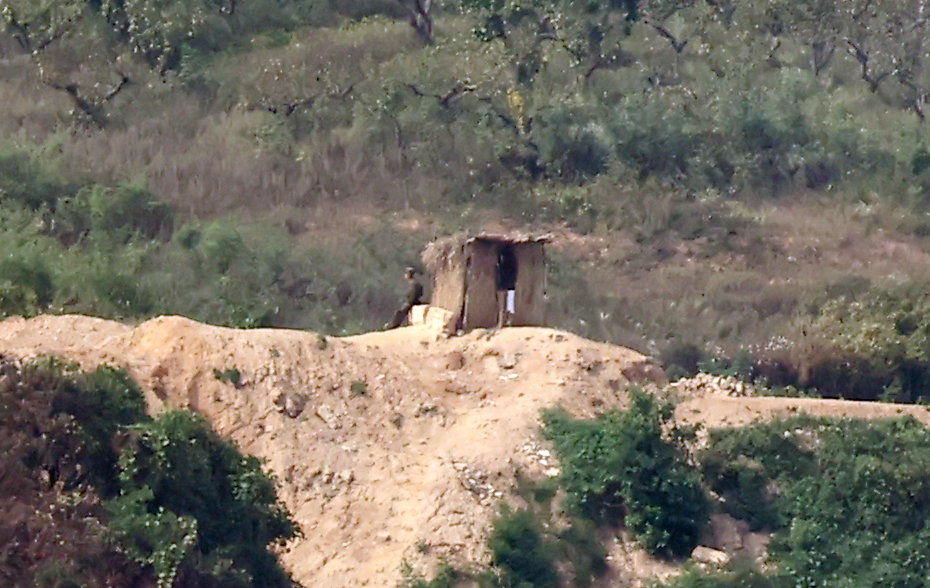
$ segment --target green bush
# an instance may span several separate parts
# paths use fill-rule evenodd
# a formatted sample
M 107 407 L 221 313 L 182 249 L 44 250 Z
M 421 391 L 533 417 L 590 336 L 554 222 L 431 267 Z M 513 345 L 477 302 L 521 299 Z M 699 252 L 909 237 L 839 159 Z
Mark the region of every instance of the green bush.
M 16 314 L 27 316 L 36 314 L 48 308 L 54 297 L 55 289 L 51 273 L 47 265 L 40 257 L 11 257 L 0 261 L 0 316 Z
M 562 409 L 543 412 L 544 435 L 552 440 L 563 467 L 562 479 L 564 487 L 587 516 L 606 523 L 623 522 L 648 551 L 667 557 L 680 557 L 690 554 L 709 515 L 709 505 L 701 487 L 699 474 L 687 461 L 682 442 L 689 432 L 672 428 L 668 435 L 664 432 L 670 425 L 672 406 L 659 401 L 651 394 L 634 389 L 630 391 L 631 407 L 625 412 L 610 411 L 595 421 L 575 420 Z
M 250 252 L 238 230 L 232 222 L 232 218 L 225 221 L 217 221 L 209 223 L 202 230 L 197 247 L 207 269 L 222 274 L 228 272 L 234 263 L 241 259 L 249 257 Z
M 86 277 L 91 286 L 96 300 L 104 303 L 111 309 L 108 315 L 118 317 L 133 317 L 147 315 L 153 307 L 151 296 L 148 292 L 139 289 L 135 276 L 125 274 L 115 267 L 109 269 L 91 270 Z
M 598 578 L 602 577 L 608 572 L 608 553 L 597 534 L 598 530 L 594 522 L 584 517 L 571 517 L 571 521 L 568 527 L 556 533 L 556 538 L 562 554 L 562 560 L 570 563 L 572 575 L 572 585 L 578 588 L 585 588 Z
M 80 425 L 80 434 L 85 444 L 85 458 L 91 480 L 105 496 L 111 496 L 118 491 L 115 476 L 117 455 L 112 443 L 117 433 L 126 427 L 148 420 L 145 400 L 140 388 L 123 370 L 104 365 L 91 372 L 77 372 L 76 367 L 58 363 L 54 360 L 46 360 L 45 364 L 39 364 L 33 368 L 33 377 L 42 379 L 46 385 L 56 390 L 53 402 L 53 411 L 71 414 Z
M 241 372 L 235 366 L 224 370 L 221 370 L 214 368 L 213 372 L 216 379 L 221 381 L 230 383 L 234 386 L 238 387 L 240 385 L 241 377 Z
M 652 176 L 663 178 L 685 176 L 691 172 L 692 159 L 696 156 L 701 140 L 699 134 L 694 131 L 695 125 L 688 115 L 674 105 L 667 94 L 646 86 L 641 93 L 634 94 L 624 99 L 622 115 L 611 121 L 610 129 L 615 141 L 615 153 L 618 158 L 638 171 L 641 179 Z
M 406 562 L 402 562 L 400 568 L 401 580 L 397 583 L 398 588 L 457 588 L 463 586 L 467 586 L 475 588 L 505 588 L 501 578 L 492 571 L 479 567 L 475 569 L 467 569 L 457 568 L 445 562 L 441 564 L 432 580 L 427 580 L 413 570 Z
M 288 579 L 266 547 L 272 543 L 292 537 L 297 530 L 276 498 L 273 483 L 262 470 L 258 458 L 241 456 L 231 444 L 219 438 L 206 424 L 203 418 L 188 412 L 172 411 L 130 429 L 130 443 L 119 454 L 119 476 L 121 496 L 113 508 L 123 511 L 129 509 L 128 516 L 115 519 L 114 525 L 121 539 L 136 544 L 147 544 L 145 537 L 138 536 L 134 511 L 144 505 L 144 512 L 156 517 L 165 530 L 164 541 L 170 546 L 176 545 L 178 536 L 188 537 L 199 553 L 199 561 L 188 560 L 174 547 L 162 554 L 162 546 L 140 556 L 147 564 L 152 558 L 168 557 L 173 565 L 183 561 L 207 576 L 214 570 L 225 570 L 246 580 L 248 585 L 267 587 L 288 585 Z M 196 524 L 185 523 L 187 517 Z
M 709 448 L 700 456 L 710 485 L 723 496 L 726 505 L 736 504 L 738 514 L 769 513 L 769 519 L 753 519 L 776 531 L 768 549 L 772 559 L 790 585 L 867 587 L 880 585 L 923 586 L 930 569 L 930 561 L 923 546 L 930 535 L 930 486 L 925 473 L 930 464 L 930 430 L 913 418 L 868 422 L 849 419 L 836 420 L 801 417 L 740 429 L 712 432 Z
M 839 351 L 834 370 L 829 364 L 820 366 L 824 373 L 812 369 L 812 376 L 842 378 L 840 389 L 844 389 L 855 398 L 879 399 L 888 388 L 896 388 L 895 400 L 911 402 L 930 397 L 930 324 L 926 311 L 930 306 L 925 283 L 919 281 L 891 288 L 874 288 L 855 297 L 840 297 L 829 300 L 820 306 L 809 328 L 810 336 L 822 339 Z
M 97 481 L 94 459 L 100 448 L 91 436 L 84 434 L 73 416 L 56 408 L 83 376 L 70 372 L 67 366 L 47 360 L 24 364 L 6 357 L 0 357 L 0 371 L 3 391 L 0 395 L 0 470 L 3 474 L 0 484 L 0 536 L 4 537 L 4 549 L 0 561 L 0 576 L 5 586 L 52 588 L 103 588 L 108 585 L 141 586 L 150 584 L 150 576 L 105 541 L 106 513 L 103 506 L 105 492 L 92 484 Z M 101 407 L 113 417 L 119 401 Z
M 144 488 L 119 496 L 108 502 L 109 523 L 118 538 L 113 541 L 121 552 L 138 564 L 152 569 L 159 588 L 171 588 L 175 586 L 184 564 L 193 560 L 198 536 L 198 520 L 190 516 L 181 516 L 162 507 L 152 508 L 149 504 L 154 497 L 150 488 Z
M 31 158 L 27 153 L 4 149 L 0 154 L 0 204 L 9 205 L 22 205 L 34 210 L 53 203 L 71 190 L 70 186 L 52 175 L 40 164 Z
M 233 445 L 221 439 L 200 416 L 181 411 L 167 412 L 152 420 L 146 415 L 144 396 L 124 371 L 104 366 L 91 373 L 81 373 L 75 366 L 49 357 L 26 366 L 22 380 L 50 397 L 46 408 L 52 416 L 66 416 L 74 425 L 60 427 L 56 434 L 73 437 L 76 441 L 54 439 L 55 452 L 70 451 L 77 462 L 59 473 L 66 490 L 89 481 L 105 501 L 107 530 L 114 549 L 155 573 L 160 587 L 203 585 L 218 582 L 236 586 L 277 587 L 290 586 L 290 580 L 267 547 L 295 535 L 297 529 L 275 495 L 274 481 L 263 472 L 258 458 L 241 456 Z M 42 455 L 35 455 L 31 467 L 45 467 Z
M 492 564 L 502 569 L 506 583 L 516 588 L 559 588 L 559 578 L 554 562 L 557 551 L 555 546 L 542 528 L 539 520 L 535 513 L 528 509 L 512 510 L 505 506 L 500 516 L 495 522 L 487 543 L 493 555 Z
M 109 187 L 96 184 L 83 188 L 74 197 L 85 202 L 91 229 L 107 233 L 113 239 L 124 243 L 137 234 L 141 235 L 148 239 L 166 239 L 171 236 L 173 225 L 173 210 L 171 206 L 161 201 L 147 188 L 140 186 L 127 184 Z
M 670 588 L 788 588 L 795 585 L 787 577 L 777 574 L 766 575 L 760 572 L 750 565 L 744 564 L 737 566 L 735 570 L 708 574 L 695 570 L 691 571 L 664 584 Z

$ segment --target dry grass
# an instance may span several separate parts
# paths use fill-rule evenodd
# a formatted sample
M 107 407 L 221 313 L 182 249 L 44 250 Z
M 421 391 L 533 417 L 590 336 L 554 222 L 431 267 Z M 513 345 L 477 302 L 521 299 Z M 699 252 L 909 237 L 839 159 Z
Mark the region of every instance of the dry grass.
M 211 66 L 209 77 L 199 82 L 213 89 L 210 99 L 185 91 L 186 77 L 160 79 L 103 51 L 94 53 L 114 62 L 91 68 L 66 52 L 50 51 L 40 65 L 26 55 L 1 62 L 0 95 L 6 115 L 0 121 L 0 134 L 30 148 L 40 145 L 66 176 L 86 181 L 144 181 L 160 196 L 192 215 L 210 216 L 240 209 L 263 210 L 276 206 L 319 207 L 348 200 L 402 209 L 430 202 L 434 194 L 445 190 L 444 182 L 413 168 L 404 146 L 388 134 L 386 140 L 372 140 L 370 130 L 351 128 L 352 88 L 382 62 L 417 47 L 408 24 L 375 18 L 353 26 L 350 34 L 337 29 L 313 29 L 296 35 L 289 46 L 232 55 Z M 108 88 L 109 77 L 120 63 L 129 67 L 133 83 L 104 105 L 109 122 L 105 132 L 72 116 L 73 104 L 65 92 L 53 90 L 41 80 L 48 78 L 60 84 L 80 83 L 81 94 L 97 100 L 90 89 Z M 293 117 L 268 110 L 313 98 L 314 113 L 299 106 Z M 89 71 L 104 77 L 96 82 L 86 78 Z
M 72 105 L 63 94 L 55 91 L 42 84 L 34 75 L 34 64 L 27 58 L 23 57 L 10 61 L 0 61 L 0 104 L 3 104 L 3 115 L 0 119 L 0 135 L 22 145 L 34 145 L 42 142 L 57 128 L 70 123 L 71 118 L 69 114 Z
M 160 115 L 125 128 L 102 131 L 91 129 L 78 133 L 63 133 L 58 138 L 65 166 L 71 173 L 113 181 L 146 180 L 152 190 L 181 209 L 197 216 L 211 216 L 239 209 L 263 210 L 276 206 L 318 206 L 351 199 L 398 207 L 422 204 L 436 185 L 422 175 L 405 170 L 398 148 L 372 148 L 363 137 L 345 133 L 319 137 L 301 144 L 293 143 L 280 118 L 266 112 L 237 110 L 209 115 L 195 99 L 187 98 L 176 101 Z
M 399 55 L 412 51 L 417 45 L 406 23 L 397 23 L 382 19 L 373 19 L 353 26 L 350 33 L 339 29 L 315 29 L 303 32 L 293 38 L 287 47 L 259 50 L 226 58 L 211 67 L 211 75 L 220 82 L 220 95 L 235 97 L 231 102 L 241 108 L 274 107 L 286 103 L 309 99 L 324 100 L 328 98 L 351 100 L 352 87 L 371 74 L 374 67 Z
M 880 228 L 884 225 L 895 227 L 900 220 L 898 212 L 890 210 L 863 215 L 860 207 L 822 203 L 813 198 L 799 198 L 797 202 L 745 210 L 756 217 L 756 222 L 717 242 L 712 239 L 658 239 L 630 249 L 628 230 L 591 236 L 604 239 L 602 255 L 585 265 L 585 279 L 592 289 L 595 325 L 586 325 L 588 335 L 628 343 L 643 351 L 656 353 L 669 341 L 696 343 L 732 356 L 741 348 L 757 350 L 781 346 L 783 355 L 796 364 L 822 342 L 808 340 L 804 327 L 819 304 L 832 297 L 854 295 L 873 287 L 885 287 L 930 276 L 930 240 Z

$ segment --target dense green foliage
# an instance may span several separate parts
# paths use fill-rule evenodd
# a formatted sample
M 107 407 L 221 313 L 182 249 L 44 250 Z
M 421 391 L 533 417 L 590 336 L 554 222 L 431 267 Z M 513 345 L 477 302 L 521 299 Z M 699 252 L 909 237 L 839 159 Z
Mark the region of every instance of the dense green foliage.
M 544 435 L 553 442 L 563 468 L 562 478 L 564 486 L 585 515 L 604 522 L 622 522 L 648 551 L 664 556 L 679 557 L 688 555 L 696 544 L 709 512 L 709 504 L 700 485 L 699 473 L 687 461 L 687 455 L 682 443 L 689 431 L 672 429 L 668 434 L 672 406 L 659 401 L 651 394 L 632 389 L 630 410 L 622 412 L 611 411 L 594 421 L 576 420 L 562 410 L 544 412 Z
M 775 531 L 769 550 L 785 585 L 828 586 L 864 586 L 889 585 L 914 588 L 925 585 L 930 566 L 925 547 L 929 531 L 930 485 L 924 473 L 930 464 L 930 430 L 911 418 L 872 422 L 799 417 L 744 429 L 713 431 L 710 446 L 700 457 L 708 482 L 723 498 L 723 505 L 733 514 Z
M 89 429 L 83 429 L 70 414 L 54 407 L 56 402 L 75 407 L 72 396 L 80 393 L 85 384 L 99 391 L 89 400 L 114 416 L 131 417 L 138 405 L 135 401 L 98 403 L 106 394 L 100 394 L 97 384 L 114 378 L 115 374 L 106 372 L 61 378 L 46 365 L 23 369 L 8 358 L 0 357 L 0 471 L 4 472 L 0 480 L 0 582 L 6 586 L 22 588 L 37 586 L 61 588 L 68 586 L 103 588 L 112 584 L 146 586 L 151 576 L 108 543 L 101 495 L 107 492 L 93 487 L 98 479 L 93 470 L 101 465 L 102 447 L 96 438 L 84 431 L 108 425 L 85 417 Z M 118 384 L 114 396 L 121 396 Z
M 559 577 L 554 564 L 556 548 L 540 527 L 540 522 L 532 511 L 528 509 L 512 511 L 505 507 L 500 517 L 496 521 L 488 540 L 488 546 L 493 554 L 493 564 L 503 570 L 506 585 L 517 587 L 538 588 L 557 588 L 559 584 Z
M 793 585 L 786 577 L 777 575 L 766 575 L 748 565 L 741 565 L 736 570 L 707 574 L 696 570 L 692 570 L 669 583 L 675 588 L 788 588 Z
M 157 585 L 163 588 L 197 586 L 290 586 L 290 581 L 267 546 L 294 535 L 295 527 L 275 497 L 273 481 L 265 475 L 257 459 L 241 456 L 232 445 L 220 439 L 201 418 L 185 412 L 170 412 L 152 419 L 145 415 L 143 393 L 125 373 L 105 366 L 86 374 L 56 360 L 41 360 L 22 369 L 3 359 L 4 388 L 0 408 L 4 418 L 0 440 L 4 445 L 4 492 L 11 517 L 0 531 L 14 546 L 0 559 L 0 574 L 13 586 L 45 585 L 33 578 L 48 576 L 96 587 L 108 577 L 124 577 L 126 585 Z M 22 521 L 22 505 L 51 502 L 52 518 Z M 34 539 L 23 539 L 23 528 Z M 40 549 L 29 550 L 30 540 Z
M 846 298 L 836 299 L 821 307 L 810 329 L 852 357 L 871 359 L 870 369 L 861 371 L 878 385 L 872 385 L 873 394 L 879 388 L 883 393 L 882 399 L 909 402 L 930 399 L 930 325 L 925 314 L 930 301 L 923 281 L 888 289 L 877 289 L 853 299 Z
M 402 585 L 406 588 L 451 588 L 464 583 L 482 588 L 554 588 L 568 584 L 580 588 L 586 588 L 604 576 L 608 569 L 606 548 L 602 545 L 595 523 L 585 517 L 565 512 L 552 500 L 555 487 L 547 487 L 547 483 L 521 479 L 519 492 L 527 502 L 525 507 L 517 509 L 502 505 L 500 514 L 494 520 L 487 544 L 492 556 L 491 566 L 476 566 L 459 568 L 446 564 L 440 567 L 432 579 L 427 580 L 415 574 L 406 566 L 402 566 Z
M 41 379 L 40 386 L 53 390 L 53 411 L 60 411 L 72 416 L 80 426 L 80 435 L 84 444 L 83 457 L 90 480 L 104 495 L 112 495 L 119 490 L 113 473 L 116 469 L 117 456 L 112 446 L 112 440 L 119 430 L 139 422 L 148 420 L 145 410 L 145 401 L 140 389 L 123 371 L 107 366 L 102 366 L 89 373 L 77 372 L 59 364 L 54 360 L 48 360 L 47 365 L 38 364 L 27 369 L 33 370 L 31 377 Z M 68 376 L 62 377 L 64 369 Z
M 132 541 L 132 556 L 155 566 L 160 578 L 167 577 L 186 560 L 196 559 L 198 567 L 210 574 L 237 578 L 245 586 L 287 586 L 287 578 L 266 546 L 280 539 L 294 536 L 295 528 L 275 496 L 273 482 L 263 473 L 258 459 L 240 455 L 233 446 L 219 438 L 209 427 L 203 418 L 188 412 L 172 411 L 127 430 L 128 440 L 119 457 L 120 497 L 113 502 L 114 528 Z M 138 515 L 151 516 L 154 523 L 138 526 Z

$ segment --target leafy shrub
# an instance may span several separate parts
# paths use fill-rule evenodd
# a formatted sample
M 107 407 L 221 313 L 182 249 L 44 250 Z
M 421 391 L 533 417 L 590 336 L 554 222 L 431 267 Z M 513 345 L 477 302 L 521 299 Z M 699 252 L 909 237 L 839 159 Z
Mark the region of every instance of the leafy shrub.
M 495 522 L 487 544 L 493 555 L 492 563 L 502 569 L 510 586 L 533 588 L 557 588 L 559 584 L 559 577 L 554 564 L 556 549 L 543 530 L 536 515 L 528 508 L 514 511 L 505 506 Z
M 930 485 L 924 473 L 930 465 L 930 430 L 912 418 L 868 422 L 800 417 L 736 430 L 712 431 L 710 446 L 701 456 L 710 485 L 745 515 L 761 511 L 775 516 L 755 523 L 769 525 L 776 530 L 769 552 L 790 585 L 863 586 L 886 585 L 921 586 L 930 568 L 930 561 L 920 546 L 929 536 Z M 755 500 L 761 508 L 749 510 Z
M 55 290 L 51 274 L 45 262 L 40 258 L 11 257 L 0 261 L 0 315 L 8 315 L 17 314 L 26 316 L 35 314 L 47 308 L 52 302 Z
M 398 583 L 398 588 L 455 588 L 466 585 L 478 588 L 504 588 L 500 577 L 489 570 L 481 568 L 471 569 L 458 568 L 446 563 L 441 564 L 432 580 L 427 580 L 415 572 L 407 562 L 402 562 L 400 567 L 401 579 Z
M 215 378 L 221 381 L 230 383 L 234 386 L 238 387 L 241 380 L 241 373 L 237 368 L 234 367 L 221 370 L 214 368 L 213 373 Z
M 158 200 L 152 192 L 145 187 L 127 184 L 111 187 L 95 184 L 84 188 L 76 194 L 75 199 L 85 203 L 91 229 L 107 233 L 114 240 L 125 242 L 137 233 L 148 239 L 165 239 L 171 236 L 173 225 L 173 211 L 170 205 Z
M 562 553 L 562 560 L 571 563 L 572 585 L 578 588 L 584 588 L 590 585 L 596 578 L 604 576 L 608 570 L 608 552 L 597 535 L 597 528 L 594 522 L 584 517 L 572 517 L 568 527 L 556 533 L 556 538 Z
M 563 467 L 563 485 L 586 515 L 603 522 L 624 522 L 638 540 L 652 553 L 673 557 L 688 555 L 696 544 L 700 531 L 708 516 L 709 507 L 700 485 L 698 472 L 687 463 L 685 451 L 680 443 L 689 432 L 672 428 L 668 437 L 663 431 L 670 426 L 672 406 L 658 401 L 650 394 L 632 389 L 630 409 L 622 413 L 611 411 L 592 422 L 575 420 L 562 409 L 543 412 L 544 435 L 552 440 Z
M 120 317 L 131 317 L 149 314 L 153 306 L 150 294 L 140 289 L 134 276 L 125 274 L 115 268 L 108 269 L 94 270 L 88 273 L 87 278 L 98 301 L 103 302 L 112 309 L 108 315 Z
M 102 588 L 113 585 L 136 586 L 146 585 L 148 579 L 144 571 L 106 542 L 101 532 L 106 520 L 100 491 L 88 484 L 87 468 L 94 461 L 87 454 L 95 449 L 72 416 L 54 409 L 56 398 L 72 383 L 66 376 L 64 385 L 53 376 L 63 369 L 59 364 L 24 367 L 6 357 L 0 357 L 0 468 L 4 473 L 0 482 L 0 541 L 5 546 L 0 558 L 0 581 L 6 586 L 33 586 L 45 588 L 85 587 Z
M 31 366 L 27 372 L 35 385 L 41 385 L 54 390 L 53 411 L 70 414 L 80 425 L 80 435 L 85 445 L 84 461 L 93 484 L 107 497 L 118 491 L 114 474 L 118 457 L 111 443 L 119 430 L 147 419 L 145 400 L 140 388 L 123 370 L 104 365 L 91 372 L 79 372 L 74 365 L 63 364 L 50 357 L 42 362 Z
M 218 437 L 206 424 L 203 418 L 188 412 L 172 411 L 130 428 L 130 443 L 119 454 L 120 499 L 112 504 L 117 514 L 113 524 L 122 540 L 137 545 L 153 545 L 150 552 L 134 552 L 143 564 L 169 558 L 161 572 L 169 577 L 184 563 L 209 576 L 213 570 L 225 570 L 256 586 L 287 586 L 288 579 L 266 547 L 273 542 L 292 537 L 296 531 L 286 512 L 276 499 L 273 481 L 264 474 L 258 458 L 241 456 L 232 445 Z M 135 513 L 143 512 L 156 517 L 161 544 L 150 544 L 147 537 L 137 534 L 150 527 L 139 527 Z M 176 547 L 179 538 L 183 539 L 181 545 L 196 545 L 200 561 L 190 559 Z
M 204 227 L 197 246 L 208 269 L 221 273 L 226 273 L 230 269 L 234 262 L 248 255 L 249 252 L 240 233 L 231 222 L 217 221 L 208 224 Z
M 587 113 L 581 113 L 563 108 L 559 108 L 553 111 L 541 114 L 534 122 L 533 138 L 539 148 L 543 163 L 550 170 L 553 177 L 568 183 L 582 183 L 593 178 L 604 171 L 610 154 L 610 146 L 606 144 L 608 133 Z
M 671 102 L 666 94 L 654 89 L 647 89 L 643 92 L 624 98 L 622 115 L 612 122 L 610 129 L 615 139 L 615 149 L 617 157 L 638 171 L 642 180 L 652 175 L 666 178 L 687 175 L 690 171 L 691 162 L 700 144 L 700 137 L 694 132 L 687 115 L 683 113 Z
M 153 497 L 151 489 L 145 488 L 115 497 L 107 506 L 110 525 L 119 538 L 115 542 L 122 553 L 138 564 L 152 569 L 159 588 L 172 588 L 176 583 L 185 563 L 193 557 L 198 536 L 197 518 L 189 516 L 181 516 L 162 507 L 152 508 L 148 505 Z
M 898 400 L 911 402 L 930 396 L 930 326 L 925 311 L 930 305 L 924 283 L 918 282 L 887 289 L 876 288 L 853 299 L 846 297 L 833 299 L 822 305 L 810 328 L 811 336 L 823 339 L 839 350 L 835 368 L 830 370 L 830 364 L 821 366 L 823 373 L 812 370 L 812 377 L 820 377 L 829 386 L 828 377 L 836 373 L 843 378 L 842 386 L 860 398 L 878 399 L 886 388 L 893 386 L 899 389 Z
M 57 424 L 41 436 L 51 449 L 27 454 L 24 465 L 47 470 L 52 483 L 59 481 L 64 491 L 85 491 L 88 482 L 105 502 L 106 509 L 95 514 L 106 526 L 114 550 L 154 573 L 161 588 L 201 585 L 216 581 L 239 586 L 290 586 L 289 580 L 266 547 L 296 534 L 296 528 L 275 496 L 274 482 L 263 472 L 257 458 L 240 456 L 234 446 L 218 437 L 200 416 L 180 411 L 166 413 L 152 420 L 145 413 L 145 401 L 139 388 L 122 370 L 102 366 L 92 373 L 80 373 L 75 366 L 48 357 L 23 369 L 24 389 L 38 391 L 45 411 Z
M 700 365 L 706 360 L 708 353 L 700 347 L 692 343 L 671 342 L 660 354 L 660 360 L 669 380 L 673 381 L 683 377 L 692 377 L 698 373 Z
M 41 165 L 24 152 L 4 149 L 0 154 L 0 203 L 23 205 L 34 210 L 54 202 L 70 190 L 68 185 L 52 175 Z
M 737 570 L 708 574 L 693 570 L 662 585 L 672 588 L 788 588 L 793 585 L 787 577 L 777 574 L 765 575 L 749 565 L 738 565 Z

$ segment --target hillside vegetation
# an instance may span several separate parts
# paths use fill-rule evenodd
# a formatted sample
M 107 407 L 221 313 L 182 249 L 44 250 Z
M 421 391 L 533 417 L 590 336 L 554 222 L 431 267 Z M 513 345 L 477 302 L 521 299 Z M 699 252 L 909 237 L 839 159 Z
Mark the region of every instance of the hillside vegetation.
M 262 471 L 258 458 L 241 456 L 232 444 L 220 439 L 202 417 L 183 411 L 167 412 L 153 419 L 146 416 L 142 391 L 124 372 L 104 366 L 88 374 L 52 358 L 23 363 L 0 356 L 0 445 L 3 449 L 2 505 L 0 576 L 8 586 L 40 586 L 49 588 L 123 586 L 181 588 L 189 586 L 286 587 L 292 583 L 268 548 L 296 535 L 296 528 L 276 498 L 274 482 Z
M 562 410 L 544 413 L 545 435 L 551 439 L 564 469 L 558 478 L 524 483 L 525 507 L 515 511 L 505 506 L 495 522 L 487 544 L 493 554 L 492 567 L 442 568 L 430 581 L 414 576 L 407 578 L 407 588 L 449 588 L 456 586 L 554 588 L 568 580 L 570 586 L 619 585 L 609 574 L 608 549 L 615 536 L 624 531 L 651 554 L 682 563 L 699 542 L 710 512 L 722 511 L 772 535 L 764 557 L 733 559 L 713 565 L 695 565 L 651 585 L 675 588 L 784 587 L 797 586 L 852 587 L 886 585 L 917 588 L 925 585 L 930 562 L 927 556 L 926 483 L 923 475 L 930 449 L 928 429 L 913 418 L 890 419 L 874 423 L 852 419 L 797 417 L 735 429 L 713 429 L 705 447 L 688 458 L 689 432 L 670 422 L 670 406 L 634 388 L 628 411 L 610 411 L 594 420 L 575 420 Z
M 426 4 L 408 0 L 165 0 L 4 0 L 0 6 L 0 207 L 0 314 L 76 312 L 134 320 L 171 312 L 222 325 L 300 327 L 342 335 L 381 327 L 395 309 L 401 271 L 433 237 L 459 230 L 517 226 L 555 232 L 550 258 L 550 323 L 591 337 L 632 345 L 686 374 L 708 360 L 722 370 L 742 356 L 745 376 L 837 396 L 915 400 L 928 394 L 922 313 L 930 236 L 930 146 L 924 110 L 930 85 L 924 0 L 822 0 L 751 2 L 451 0 Z

